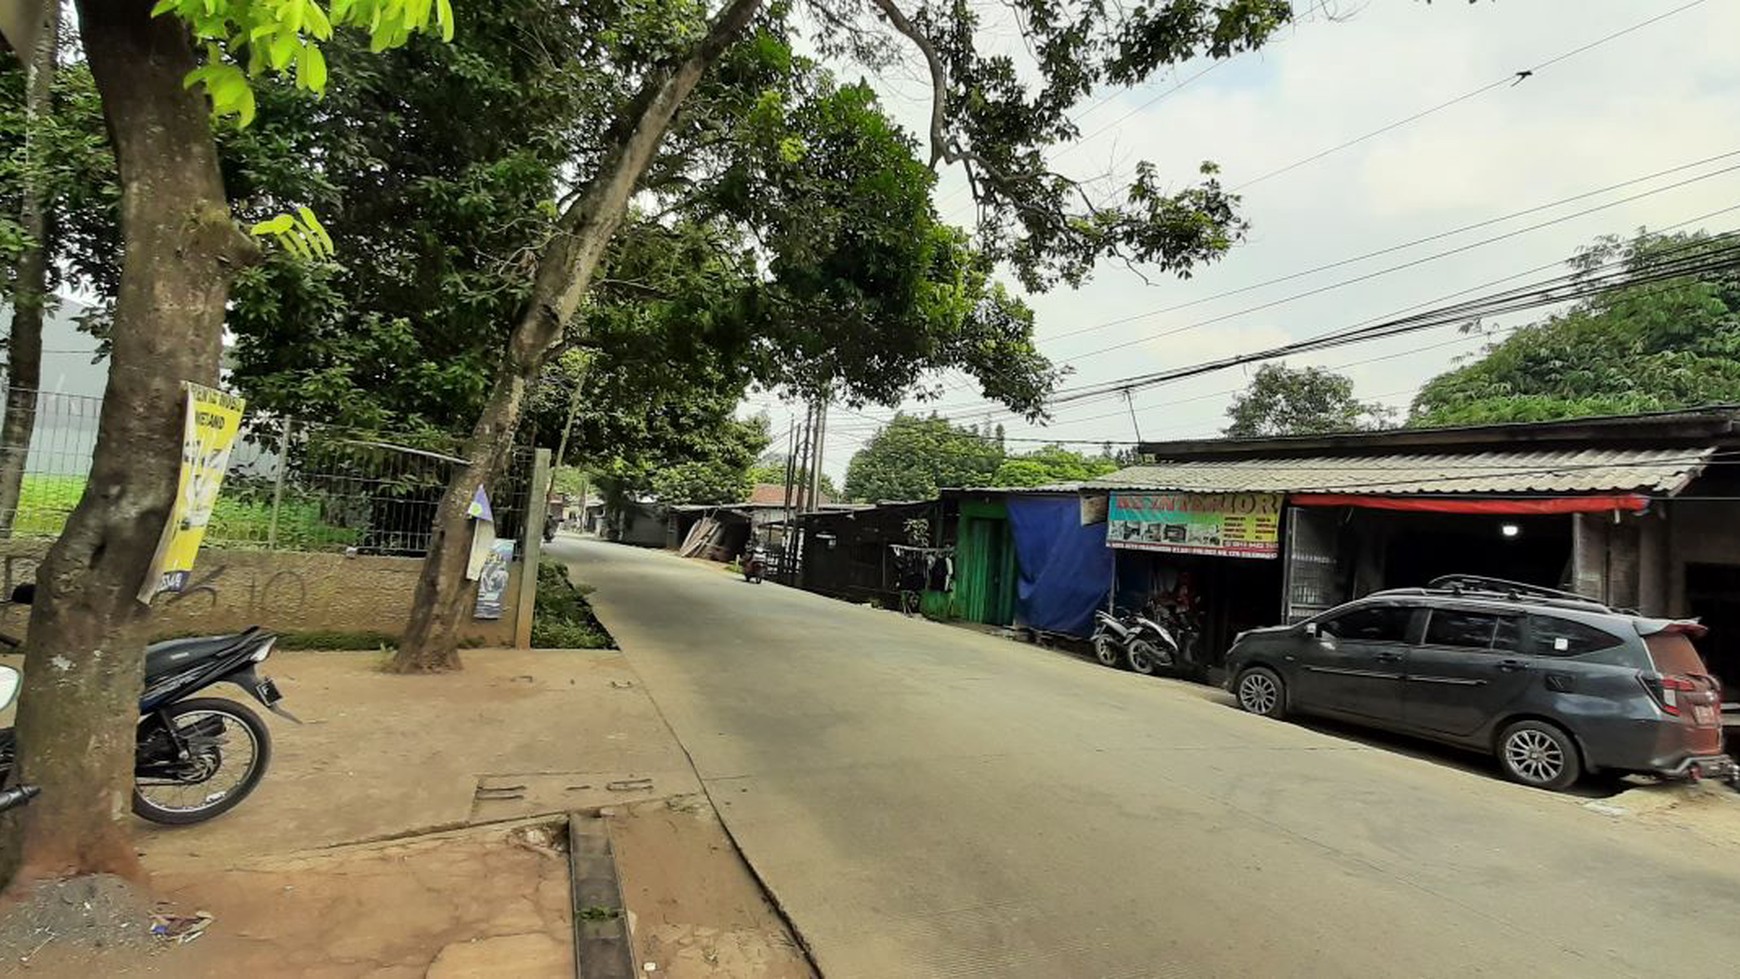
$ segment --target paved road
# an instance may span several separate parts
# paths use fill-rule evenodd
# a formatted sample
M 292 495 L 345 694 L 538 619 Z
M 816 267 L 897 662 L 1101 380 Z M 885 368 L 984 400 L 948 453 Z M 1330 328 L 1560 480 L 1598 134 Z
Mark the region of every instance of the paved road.
M 1455 766 L 1237 712 L 1219 691 L 1108 670 L 1081 659 L 767 585 L 758 587 L 665 554 L 565 540 L 555 547 L 597 591 L 594 603 L 688 751 L 732 834 L 831 977 L 1458 976 L 1734 975 L 1740 967 L 1740 854 L 1671 824 L 1600 815 L 1576 799 L 1521 789 Z

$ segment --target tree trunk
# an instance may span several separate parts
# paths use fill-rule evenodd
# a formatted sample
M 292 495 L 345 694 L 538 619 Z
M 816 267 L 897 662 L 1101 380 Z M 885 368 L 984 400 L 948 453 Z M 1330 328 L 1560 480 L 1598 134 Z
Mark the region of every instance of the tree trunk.
M 463 577 L 471 544 L 466 510 L 477 488 L 495 485 L 510 454 L 528 385 L 537 377 L 551 348 L 563 339 L 564 329 L 588 290 L 599 261 L 626 212 L 630 198 L 646 172 L 678 108 L 703 75 L 747 27 L 763 0 L 733 0 L 714 18 L 708 33 L 672 71 L 651 78 L 629 111 L 623 135 L 586 190 L 563 215 L 558 231 L 542 254 L 527 307 L 511 335 L 488 398 L 468 444 L 470 463 L 457 469 L 443 497 L 413 601 L 411 615 L 390 668 L 398 672 L 431 672 L 459 669 L 457 625 L 474 587 Z
M 7 349 L 7 397 L 0 429 L 0 537 L 10 537 L 17 513 L 33 432 L 41 374 L 42 330 L 46 302 L 48 261 L 46 189 L 33 166 L 24 189 L 19 224 L 32 241 L 19 256 L 15 265 L 12 320 Z M 26 163 L 33 163 L 42 155 L 41 125 L 51 114 L 60 22 L 60 2 L 45 3 L 41 33 L 29 65 L 26 96 L 26 125 L 24 148 Z
M 4 869 L 17 871 L 16 881 L 102 871 L 137 878 L 143 874 L 126 830 L 148 608 L 137 600 L 176 491 L 184 414 L 182 381 L 216 384 L 228 282 L 234 265 L 253 254 L 252 245 L 230 220 L 204 97 L 183 88 L 183 79 L 196 65 L 184 27 L 175 17 L 151 18 L 151 5 L 140 0 L 78 0 L 79 23 L 86 53 L 103 105 L 121 184 L 122 275 L 115 308 L 111 363 L 91 470 L 82 498 L 36 574 L 38 587 L 29 628 L 24 689 L 18 717 L 19 779 L 41 786 L 43 795 L 22 811 L 22 831 L 8 834 Z

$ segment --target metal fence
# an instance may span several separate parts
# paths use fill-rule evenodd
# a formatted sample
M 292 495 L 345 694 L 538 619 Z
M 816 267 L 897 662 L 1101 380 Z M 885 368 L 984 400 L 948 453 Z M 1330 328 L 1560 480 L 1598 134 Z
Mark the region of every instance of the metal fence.
M 461 441 L 453 437 L 359 431 L 263 413 L 250 413 L 244 420 L 205 539 L 210 545 L 302 551 L 353 551 L 359 553 L 416 556 L 428 551 L 436 507 L 455 466 L 463 463 Z M 25 459 L 16 508 L 0 507 L 0 526 L 9 526 L 12 537 L 56 537 L 85 489 L 95 445 L 101 399 L 38 391 L 30 446 L 0 444 L 0 460 Z M 518 450 L 491 498 L 497 534 L 505 539 L 519 537 L 530 491 L 531 449 Z

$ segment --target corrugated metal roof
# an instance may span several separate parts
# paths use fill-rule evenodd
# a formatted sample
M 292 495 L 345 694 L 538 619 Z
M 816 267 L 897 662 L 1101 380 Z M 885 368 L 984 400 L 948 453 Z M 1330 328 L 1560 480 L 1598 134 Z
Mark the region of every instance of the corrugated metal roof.
M 1615 449 L 1565 451 L 1287 458 L 1202 461 L 1159 461 L 1125 469 L 1083 484 L 1092 489 L 1218 492 L 1329 492 L 1389 494 L 1446 493 L 1585 493 L 1627 491 L 1675 493 L 1705 468 L 1714 448 L 1645 450 Z

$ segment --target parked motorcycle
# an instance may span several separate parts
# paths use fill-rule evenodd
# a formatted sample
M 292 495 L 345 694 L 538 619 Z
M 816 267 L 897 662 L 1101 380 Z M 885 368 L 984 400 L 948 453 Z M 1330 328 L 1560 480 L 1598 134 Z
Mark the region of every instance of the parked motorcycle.
M 766 565 L 766 550 L 759 544 L 754 544 L 744 552 L 741 561 L 742 572 L 746 582 L 758 584 L 764 580 Z
M 184 825 L 210 820 L 244 801 L 263 778 L 271 757 L 270 733 L 261 718 L 245 705 L 226 698 L 193 696 L 219 683 L 233 683 L 272 712 L 296 723 L 302 723 L 278 704 L 283 698 L 270 678 L 261 678 L 255 669 L 270 656 L 278 637 L 255 628 L 237 634 L 158 642 L 146 648 L 145 687 L 139 706 L 133 811 L 142 818 L 167 825 Z M 15 762 L 15 731 L 0 728 L 0 785 L 8 780 Z M 20 585 L 11 598 L 14 604 L 30 604 L 34 586 Z M 0 635 L 0 645 L 19 646 L 16 640 Z
M 1175 667 L 1180 645 L 1170 630 L 1160 622 L 1152 609 L 1146 609 L 1133 617 L 1134 626 L 1130 640 L 1125 645 L 1125 661 L 1130 670 L 1144 676 L 1152 676 Z
M 1127 646 L 1132 637 L 1135 628 L 1133 618 L 1127 614 L 1116 615 L 1104 610 L 1095 610 L 1095 630 L 1091 638 L 1092 649 L 1096 660 L 1106 667 L 1119 667 L 1124 662 Z
M 39 787 L 28 785 L 19 785 L 0 792 L 0 813 L 26 804 L 40 792 Z M 10 667 L 0 666 L 0 712 L 9 707 L 17 695 L 21 682 L 21 678 L 18 672 Z
M 1095 657 L 1101 664 L 1112 667 L 1124 666 L 1141 675 L 1153 675 L 1175 662 L 1179 646 L 1168 630 L 1147 613 L 1136 613 L 1128 611 L 1110 612 L 1100 610 L 1095 612 L 1096 628 L 1091 640 Z

